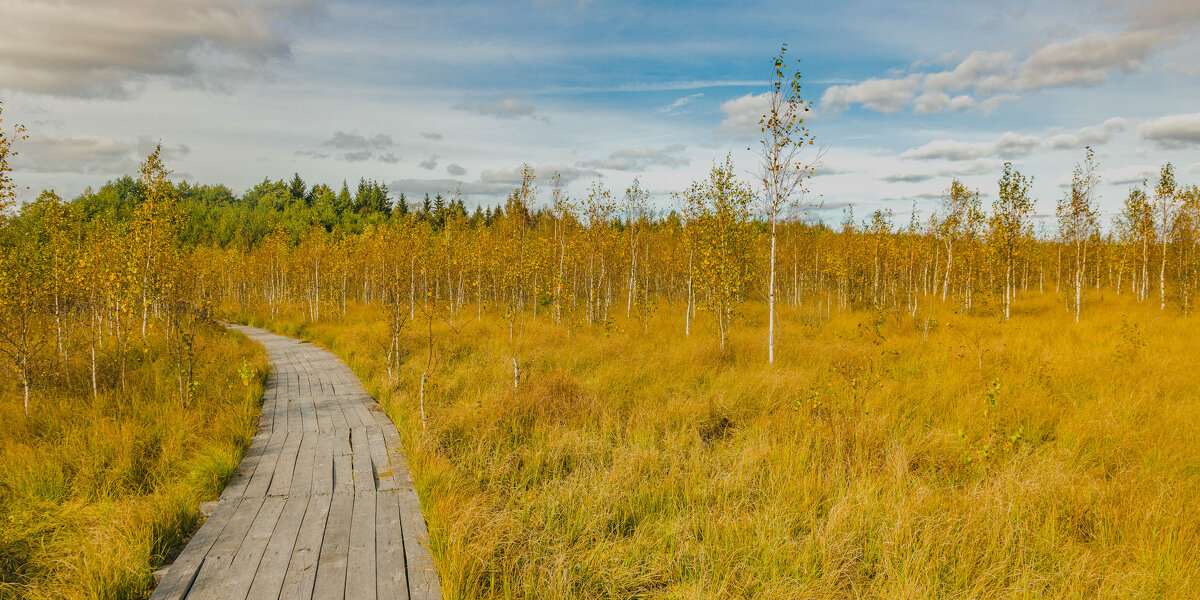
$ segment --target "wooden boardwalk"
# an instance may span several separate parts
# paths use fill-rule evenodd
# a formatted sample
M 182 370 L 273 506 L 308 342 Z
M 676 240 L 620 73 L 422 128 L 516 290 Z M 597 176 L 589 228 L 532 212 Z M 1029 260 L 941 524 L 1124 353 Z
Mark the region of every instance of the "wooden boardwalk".
M 406 598 L 420 600 L 441 598 L 439 581 L 426 545 L 427 530 L 396 428 L 345 364 L 330 353 L 312 345 L 255 328 L 231 326 L 265 347 L 272 370 L 266 385 L 259 428 L 245 457 L 223 492 L 215 510 L 183 550 L 152 595 L 151 599 L 345 599 Z

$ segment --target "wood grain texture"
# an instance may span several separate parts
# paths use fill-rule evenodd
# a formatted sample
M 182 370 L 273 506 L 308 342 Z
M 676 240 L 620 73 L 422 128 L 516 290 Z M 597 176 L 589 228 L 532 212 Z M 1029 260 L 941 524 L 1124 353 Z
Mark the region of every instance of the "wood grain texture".
M 316 598 L 393 599 L 440 598 L 440 583 L 427 547 L 428 534 L 397 430 L 346 365 L 335 356 L 311 344 L 248 327 L 229 326 L 265 346 L 272 371 L 266 383 L 259 426 L 246 453 L 223 492 L 215 510 L 182 551 L 150 598 L 157 600 L 216 598 L 245 599 Z

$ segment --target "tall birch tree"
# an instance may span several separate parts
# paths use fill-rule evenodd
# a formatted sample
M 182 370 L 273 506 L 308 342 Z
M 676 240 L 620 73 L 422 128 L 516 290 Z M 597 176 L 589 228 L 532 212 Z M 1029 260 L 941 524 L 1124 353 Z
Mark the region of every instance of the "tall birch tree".
M 773 61 L 773 76 L 767 97 L 768 111 L 760 120 L 761 144 L 759 151 L 761 183 L 763 188 L 762 209 L 768 221 L 770 231 L 769 272 L 767 286 L 768 310 L 768 362 L 773 364 L 775 355 L 775 316 L 777 264 L 777 231 L 782 212 L 796 205 L 806 190 L 805 184 L 812 175 L 822 153 L 820 149 L 811 149 L 814 145 L 814 136 L 805 124 L 804 114 L 810 110 L 801 96 L 800 73 L 797 67 L 790 67 L 786 59 L 787 47 L 785 44 Z

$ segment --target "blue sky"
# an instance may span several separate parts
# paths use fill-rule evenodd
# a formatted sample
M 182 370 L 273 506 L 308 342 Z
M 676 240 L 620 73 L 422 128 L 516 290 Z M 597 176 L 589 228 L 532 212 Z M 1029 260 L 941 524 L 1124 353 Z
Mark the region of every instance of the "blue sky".
M 748 179 L 756 167 L 753 153 L 771 59 L 784 42 L 801 62 L 805 97 L 812 102 L 811 128 L 826 151 L 809 199 L 825 203 L 818 216 L 835 222 L 850 204 L 859 218 L 878 208 L 891 208 L 903 222 L 914 203 L 926 215 L 954 176 L 979 189 L 988 204 L 1005 160 L 1034 177 L 1039 213 L 1050 214 L 1086 144 L 1096 147 L 1102 174 L 1101 207 L 1114 212 L 1129 189 L 1170 160 L 1184 182 L 1200 181 L 1200 8 L 1194 0 L 1139 2 L 712 2 L 650 3 L 582 1 L 392 3 L 307 0 L 65 0 L 0 0 L 9 35 L 0 41 L 0 95 L 7 123 L 24 123 L 31 133 L 14 165 L 26 200 L 45 187 L 70 195 L 136 168 L 138 160 L 161 140 L 177 179 L 225 183 L 240 192 L 265 177 L 285 178 L 298 171 L 312 183 L 374 178 L 411 197 L 461 186 L 468 204 L 497 202 L 513 186 L 522 162 L 534 165 L 544 180 L 557 169 L 578 198 L 597 177 L 617 193 L 639 176 L 660 207 L 729 152 Z

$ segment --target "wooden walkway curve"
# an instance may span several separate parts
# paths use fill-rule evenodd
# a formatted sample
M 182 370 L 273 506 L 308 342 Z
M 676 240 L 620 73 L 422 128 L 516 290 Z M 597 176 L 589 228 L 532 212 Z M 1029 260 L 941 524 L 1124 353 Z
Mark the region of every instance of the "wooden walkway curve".
M 259 429 L 238 469 L 222 493 L 215 510 L 182 551 L 152 595 L 152 600 L 187 599 L 432 599 L 441 597 L 438 578 L 427 547 L 427 530 L 396 428 L 347 366 L 334 355 L 313 345 L 255 328 L 230 325 L 265 347 L 272 368 L 265 389 Z

